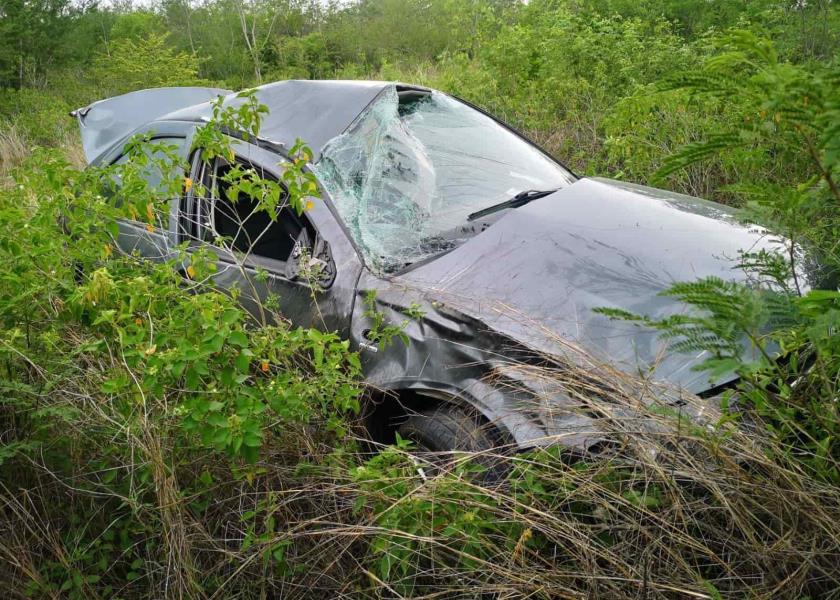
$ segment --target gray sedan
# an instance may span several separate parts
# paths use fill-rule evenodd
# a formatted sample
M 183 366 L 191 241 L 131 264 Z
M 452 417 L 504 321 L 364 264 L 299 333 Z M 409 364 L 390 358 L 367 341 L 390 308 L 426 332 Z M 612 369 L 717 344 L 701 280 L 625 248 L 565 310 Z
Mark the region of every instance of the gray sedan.
M 210 248 L 219 256 L 215 284 L 222 288 L 243 287 L 243 272 L 253 275 L 242 303 L 253 312 L 270 293 L 280 298 L 280 312 L 296 325 L 340 332 L 360 352 L 371 398 L 366 420 L 373 439 L 389 443 L 399 433 L 426 450 L 486 450 L 505 443 L 518 449 L 553 443 L 579 448 L 595 440 L 590 416 L 573 409 L 570 395 L 560 386 L 547 387 L 522 366 L 566 362 L 582 369 L 600 363 L 701 396 L 713 395 L 736 379 L 733 373 L 712 380 L 691 368 L 705 357 L 665 353 L 655 332 L 593 313 L 593 307 L 614 307 L 657 318 L 687 309 L 659 293 L 675 282 L 709 276 L 738 280 L 745 276 L 735 268 L 739 250 L 771 247 L 765 232 L 741 225 L 724 205 L 607 179 L 578 177 L 526 138 L 468 102 L 420 86 L 368 81 L 282 81 L 257 88 L 256 98 L 269 109 L 257 140 L 231 133 L 235 156 L 206 163 L 190 152 L 193 135 L 212 116 L 211 101 L 222 94 L 230 104 L 240 101 L 231 91 L 207 88 L 168 88 L 145 90 L 98 102 L 73 112 L 80 124 L 85 151 L 90 164 L 105 165 L 127 160 L 123 146 L 134 133 L 146 133 L 177 148 L 197 186 L 172 202 L 168 226 L 149 233 L 142 222 L 120 222 L 120 247 L 154 259 L 168 260 L 185 241 L 191 249 Z M 320 198 L 302 216 L 283 205 L 275 219 L 255 217 L 248 201 L 231 202 L 224 189 L 224 174 L 237 165 L 257 169 L 263 177 L 280 180 L 285 153 L 301 137 L 315 152 L 307 168 L 319 178 Z M 383 322 L 401 328 L 403 341 L 384 342 L 378 329 Z M 301 275 L 303 257 L 319 265 L 317 282 Z M 224 249 L 213 242 L 221 238 L 231 241 Z M 197 196 L 200 186 L 214 193 Z

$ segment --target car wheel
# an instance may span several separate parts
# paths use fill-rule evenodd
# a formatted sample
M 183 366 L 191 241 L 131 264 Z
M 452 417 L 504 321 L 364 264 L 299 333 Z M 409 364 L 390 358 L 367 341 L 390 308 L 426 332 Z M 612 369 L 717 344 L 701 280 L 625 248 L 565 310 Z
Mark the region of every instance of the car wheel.
M 487 424 L 478 416 L 456 406 L 446 405 L 413 414 L 399 426 L 398 431 L 401 438 L 411 441 L 421 461 L 419 465 L 423 470 L 423 474 L 438 472 L 451 468 L 457 459 L 457 452 L 478 453 L 473 462 L 486 469 L 478 478 L 488 481 L 496 481 L 503 477 L 504 471 L 497 444 Z

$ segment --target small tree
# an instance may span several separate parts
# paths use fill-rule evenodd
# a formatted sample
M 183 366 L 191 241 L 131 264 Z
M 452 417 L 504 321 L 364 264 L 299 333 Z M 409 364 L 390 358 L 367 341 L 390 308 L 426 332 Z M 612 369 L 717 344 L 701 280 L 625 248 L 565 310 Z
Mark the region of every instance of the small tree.
M 152 33 L 144 39 L 124 39 L 115 41 L 110 49 L 110 53 L 100 55 L 95 61 L 93 72 L 95 80 L 99 86 L 110 94 L 118 94 L 142 88 L 199 84 L 197 59 L 188 53 L 178 52 L 167 46 L 167 34 Z

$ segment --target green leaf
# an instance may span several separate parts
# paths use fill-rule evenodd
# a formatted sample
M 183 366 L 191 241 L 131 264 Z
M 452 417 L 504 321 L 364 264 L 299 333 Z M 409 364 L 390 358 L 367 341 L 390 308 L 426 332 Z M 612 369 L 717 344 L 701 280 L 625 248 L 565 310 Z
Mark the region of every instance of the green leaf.
M 204 349 L 209 351 L 212 353 L 218 353 L 222 348 L 225 342 L 225 338 L 223 334 L 218 334 L 212 338 L 209 342 L 203 345 Z
M 207 418 L 207 423 L 214 427 L 221 428 L 225 428 L 228 426 L 228 422 L 227 417 L 223 414 L 218 412 L 214 412 L 209 414 Z
M 248 373 L 250 365 L 250 358 L 245 352 L 240 352 L 237 356 L 235 360 L 235 365 L 238 371 L 243 374 Z
M 254 432 L 249 432 L 244 435 L 243 440 L 244 444 L 251 447 L 258 448 L 262 445 L 262 439 L 261 434 L 253 433 Z
M 108 234 L 116 240 L 119 236 L 119 224 L 115 221 L 110 221 L 105 224 L 105 228 Z
M 247 462 L 251 464 L 256 463 L 259 457 L 259 449 L 255 447 L 251 446 L 242 446 L 240 450 L 241 455 Z
M 249 340 L 247 336 L 244 332 L 240 331 L 233 331 L 228 337 L 228 342 L 233 345 L 242 348 L 249 346 Z

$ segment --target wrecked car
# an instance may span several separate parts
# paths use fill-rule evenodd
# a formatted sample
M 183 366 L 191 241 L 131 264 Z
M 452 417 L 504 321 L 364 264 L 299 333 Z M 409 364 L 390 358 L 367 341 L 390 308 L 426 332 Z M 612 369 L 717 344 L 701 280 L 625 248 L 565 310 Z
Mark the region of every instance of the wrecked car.
M 734 280 L 745 277 L 735 268 L 739 250 L 771 246 L 764 231 L 742 225 L 725 206 L 691 197 L 606 179 L 579 177 L 524 136 L 468 102 L 421 86 L 365 81 L 283 81 L 256 88 L 256 98 L 269 109 L 256 140 L 231 134 L 236 157 L 205 163 L 190 153 L 195 130 L 212 117 L 212 101 L 221 94 L 229 104 L 241 101 L 232 91 L 209 88 L 169 88 L 144 90 L 98 102 L 73 112 L 80 124 L 85 154 L 92 165 L 108 165 L 125 160 L 124 145 L 136 133 L 176 146 L 196 185 L 171 202 L 169 225 L 149 232 L 142 222 L 121 221 L 119 246 L 153 259 L 172 259 L 181 243 L 191 249 L 210 248 L 219 256 L 214 283 L 221 288 L 243 287 L 237 257 L 213 244 L 219 237 L 231 238 L 236 253 L 239 227 L 251 228 L 246 237 L 264 240 L 249 250 L 244 266 L 253 276 L 252 297 L 241 295 L 246 308 L 271 294 L 280 298 L 280 312 L 296 325 L 340 332 L 358 350 L 373 399 L 366 420 L 372 439 L 389 443 L 397 433 L 427 450 L 484 450 L 504 444 L 521 449 L 552 443 L 584 448 L 592 439 L 591 417 L 575 409 L 563 388 L 550 390 L 517 365 L 537 364 L 549 355 L 581 366 L 584 354 L 635 376 L 641 374 L 690 394 L 712 395 L 735 379 L 734 373 L 713 380 L 691 368 L 704 358 L 664 352 L 657 333 L 595 313 L 596 306 L 618 308 L 656 318 L 686 309 L 659 293 L 674 282 L 711 276 Z M 275 219 L 251 219 L 243 226 L 230 216 L 244 216 L 252 207 L 233 204 L 217 183 L 233 163 L 255 168 L 280 182 L 285 153 L 300 137 L 314 151 L 307 168 L 318 177 L 320 199 L 301 215 L 283 206 Z M 317 282 L 300 275 L 303 256 L 315 257 L 323 267 Z M 382 324 L 397 327 L 403 340 L 382 340 Z M 201 197 L 196 189 L 213 190 Z

